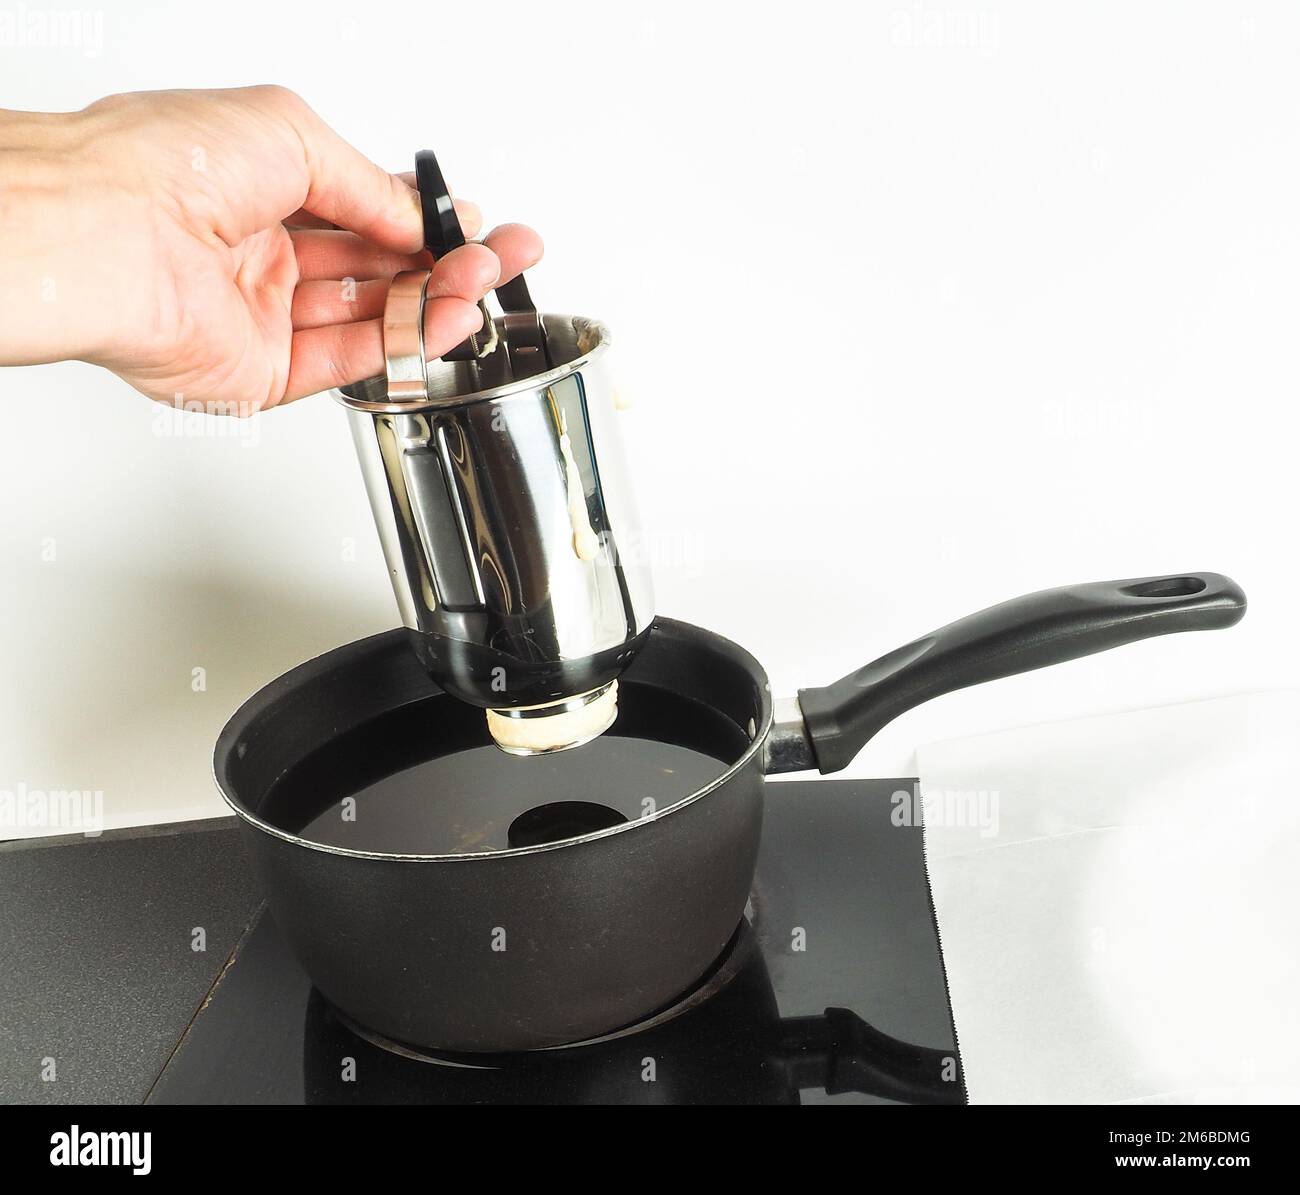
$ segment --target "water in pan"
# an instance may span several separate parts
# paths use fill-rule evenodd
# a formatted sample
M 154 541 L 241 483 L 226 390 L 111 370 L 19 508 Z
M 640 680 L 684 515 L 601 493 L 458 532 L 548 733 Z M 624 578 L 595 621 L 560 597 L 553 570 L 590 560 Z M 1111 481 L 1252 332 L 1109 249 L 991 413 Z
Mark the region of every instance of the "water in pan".
M 611 730 L 583 747 L 529 759 L 508 755 L 491 744 L 482 711 L 441 694 L 398 710 L 331 740 L 286 773 L 268 793 L 258 812 L 269 823 L 312 842 L 372 852 L 408 854 L 457 854 L 499 850 L 576 836 L 663 809 L 722 775 L 748 746 L 748 735 L 722 714 L 695 701 L 649 686 L 621 684 L 619 717 Z

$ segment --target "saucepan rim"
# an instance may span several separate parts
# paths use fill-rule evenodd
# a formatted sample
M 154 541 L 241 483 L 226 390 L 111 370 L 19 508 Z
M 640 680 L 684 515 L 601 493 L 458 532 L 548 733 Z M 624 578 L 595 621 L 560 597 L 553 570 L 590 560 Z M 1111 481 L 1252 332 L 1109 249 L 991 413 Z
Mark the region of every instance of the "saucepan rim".
M 768 677 L 761 664 L 746 649 L 716 632 L 683 621 L 657 616 L 652 626 L 665 625 L 666 629 L 682 628 L 709 636 L 714 645 L 733 652 L 755 677 L 760 695 L 760 715 L 752 739 L 740 757 L 720 776 L 672 804 L 642 817 L 577 837 L 522 847 L 510 847 L 502 850 L 435 854 L 368 851 L 316 842 L 276 827 L 257 815 L 228 790 L 218 771 L 218 761 L 227 751 L 227 740 L 237 722 L 250 722 L 261 713 L 245 714 L 249 706 L 261 699 L 270 687 L 285 682 L 297 672 L 319 666 L 330 656 L 361 643 L 390 636 L 402 630 L 397 628 L 335 647 L 296 666 L 257 690 L 227 719 L 217 739 L 211 763 L 214 784 L 233 813 L 245 823 L 274 838 L 322 853 L 369 860 L 404 862 L 467 862 L 520 857 L 575 847 L 627 833 L 662 820 L 690 806 L 722 787 L 743 770 L 762 749 L 772 726 L 774 709 Z M 430 695 L 444 692 L 431 681 Z

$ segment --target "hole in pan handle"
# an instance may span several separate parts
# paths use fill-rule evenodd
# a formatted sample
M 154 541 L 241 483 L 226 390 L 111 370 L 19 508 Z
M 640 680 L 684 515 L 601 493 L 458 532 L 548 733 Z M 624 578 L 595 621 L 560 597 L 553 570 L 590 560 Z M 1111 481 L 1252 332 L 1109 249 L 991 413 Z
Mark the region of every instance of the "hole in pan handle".
M 1235 582 L 1217 573 L 1190 573 L 1073 585 L 1025 595 L 969 615 L 876 660 L 826 687 L 800 690 L 798 701 L 818 770 L 824 774 L 843 769 L 880 729 L 904 712 L 942 694 L 989 681 L 1034 670 L 1164 634 L 1225 628 L 1238 623 L 1246 611 L 1246 595 Z

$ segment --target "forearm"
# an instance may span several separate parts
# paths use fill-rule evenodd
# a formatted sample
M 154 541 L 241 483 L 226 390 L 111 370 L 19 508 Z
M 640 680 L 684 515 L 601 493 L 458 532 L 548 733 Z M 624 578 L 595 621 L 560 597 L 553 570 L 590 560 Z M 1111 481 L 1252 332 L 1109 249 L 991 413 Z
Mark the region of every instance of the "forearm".
M 31 364 L 73 358 L 91 359 L 106 348 L 112 313 L 121 305 L 122 279 L 117 279 L 116 296 L 109 251 L 113 241 L 111 184 L 87 167 L 88 130 L 80 114 L 46 114 L 0 111 L 0 365 Z

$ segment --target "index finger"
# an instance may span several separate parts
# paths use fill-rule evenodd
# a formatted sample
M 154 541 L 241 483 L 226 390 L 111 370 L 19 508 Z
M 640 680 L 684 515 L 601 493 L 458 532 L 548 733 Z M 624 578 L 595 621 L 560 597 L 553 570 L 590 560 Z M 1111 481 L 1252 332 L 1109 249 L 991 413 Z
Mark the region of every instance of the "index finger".
M 400 253 L 416 253 L 424 246 L 418 194 L 401 179 L 379 167 L 335 132 L 297 94 L 280 87 L 251 88 L 251 101 L 289 126 L 301 144 L 308 187 L 299 207 L 321 220 L 354 233 L 383 248 Z

